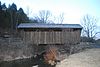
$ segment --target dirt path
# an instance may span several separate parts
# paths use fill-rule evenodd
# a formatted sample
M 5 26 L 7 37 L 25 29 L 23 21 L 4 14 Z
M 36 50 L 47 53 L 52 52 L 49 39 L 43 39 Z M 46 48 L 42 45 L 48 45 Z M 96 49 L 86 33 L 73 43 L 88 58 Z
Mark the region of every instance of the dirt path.
M 60 62 L 62 63 L 60 63 L 55 67 L 100 67 L 100 48 L 94 48 L 92 49 L 88 49 L 82 52 L 75 54 L 71 55 L 67 58 L 64 60 Z

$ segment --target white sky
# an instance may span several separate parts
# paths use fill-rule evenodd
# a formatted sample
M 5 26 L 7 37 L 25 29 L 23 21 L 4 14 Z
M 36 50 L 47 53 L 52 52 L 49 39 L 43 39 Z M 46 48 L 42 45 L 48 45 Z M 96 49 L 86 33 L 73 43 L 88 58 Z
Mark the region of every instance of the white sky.
M 2 3 L 6 3 L 6 5 L 12 4 L 13 2 L 17 5 L 17 9 L 18 8 L 22 7 L 24 10 L 26 14 L 27 12 L 28 7 L 29 9 L 30 15 L 28 15 L 32 17 L 37 14 L 38 14 L 38 11 L 41 10 L 50 10 L 53 15 L 55 16 L 59 16 L 60 13 L 64 13 L 64 22 L 62 23 L 80 23 L 80 19 L 83 18 L 81 17 L 87 14 L 89 14 L 96 17 L 98 19 L 100 19 L 100 0 L 1 0 Z M 98 24 L 100 27 L 100 24 L 98 20 Z

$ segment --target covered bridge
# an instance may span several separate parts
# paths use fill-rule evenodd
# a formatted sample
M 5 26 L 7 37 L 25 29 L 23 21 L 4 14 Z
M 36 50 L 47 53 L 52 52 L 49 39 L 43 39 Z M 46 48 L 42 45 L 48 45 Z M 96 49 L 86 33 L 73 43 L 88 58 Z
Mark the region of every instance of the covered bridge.
M 18 31 L 19 31 L 22 38 L 26 41 L 28 41 L 32 43 L 32 44 L 43 45 L 47 45 L 50 44 L 48 45 L 52 44 L 54 45 L 58 44 L 56 45 L 63 44 L 70 44 L 68 43 L 72 44 L 76 44 L 80 42 L 80 38 L 82 26 L 78 24 L 45 24 L 31 23 L 22 23 L 18 25 Z

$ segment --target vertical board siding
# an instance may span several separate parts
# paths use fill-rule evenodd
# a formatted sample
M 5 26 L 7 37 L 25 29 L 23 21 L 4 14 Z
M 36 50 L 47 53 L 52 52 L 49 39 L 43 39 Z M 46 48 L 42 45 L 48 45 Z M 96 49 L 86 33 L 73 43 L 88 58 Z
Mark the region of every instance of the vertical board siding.
M 54 30 L 50 31 L 21 31 L 20 33 L 23 38 L 25 41 L 29 41 L 33 43 L 34 44 L 61 44 L 74 43 L 72 44 L 77 43 L 80 41 L 80 30 L 73 31 L 69 29 L 64 29 L 66 30 L 58 31 L 52 31 Z

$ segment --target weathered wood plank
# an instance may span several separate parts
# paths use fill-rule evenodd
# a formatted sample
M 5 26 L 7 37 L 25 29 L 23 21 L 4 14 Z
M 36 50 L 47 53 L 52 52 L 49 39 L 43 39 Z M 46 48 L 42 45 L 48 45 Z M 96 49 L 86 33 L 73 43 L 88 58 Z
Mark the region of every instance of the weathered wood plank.
M 49 31 L 44 31 L 46 30 L 42 31 L 40 30 L 36 31 L 38 30 L 34 31 L 21 31 L 20 33 L 23 38 L 25 41 L 29 41 L 33 43 L 34 44 L 63 44 L 72 43 L 76 43 L 80 42 L 80 31 L 82 30 L 78 30 L 74 31 L 73 29 L 65 29 L 61 31 L 54 31 L 53 29 Z

